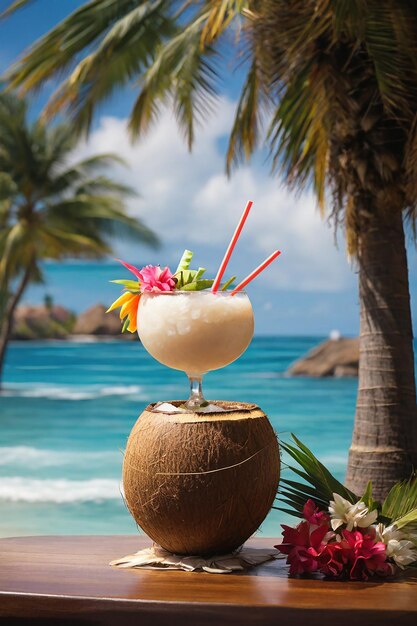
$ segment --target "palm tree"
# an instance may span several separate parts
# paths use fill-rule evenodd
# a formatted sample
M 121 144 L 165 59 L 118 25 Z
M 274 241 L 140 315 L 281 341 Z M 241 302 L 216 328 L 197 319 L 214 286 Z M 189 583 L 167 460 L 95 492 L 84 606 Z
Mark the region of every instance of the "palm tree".
M 63 259 L 67 257 L 100 258 L 111 252 L 110 239 L 113 235 L 128 236 L 149 244 L 156 244 L 156 237 L 140 221 L 128 216 L 125 211 L 124 200 L 131 190 L 104 175 L 103 170 L 116 159 L 111 155 L 100 155 L 75 163 L 71 161 L 71 154 L 76 144 L 76 138 L 70 125 L 59 125 L 49 128 L 39 121 L 29 124 L 27 120 L 27 104 L 12 94 L 0 93 L 0 359 L 0 379 L 12 326 L 14 313 L 29 283 L 42 280 L 41 260 L 48 259 Z
M 156 119 L 162 104 L 171 104 L 190 147 L 193 143 L 195 122 L 203 118 L 216 97 L 225 61 L 231 56 L 247 70 L 227 151 L 227 171 L 244 157 L 249 157 L 260 139 L 263 120 L 269 119 L 268 137 L 274 172 L 280 172 L 291 187 L 314 186 L 319 206 L 346 230 L 348 252 L 358 262 L 361 311 L 361 350 L 357 410 L 347 478 L 348 487 L 360 494 L 369 478 L 373 480 L 376 497 L 381 497 L 395 481 L 406 478 L 417 463 L 417 417 L 408 276 L 403 223 L 404 214 L 414 218 L 417 190 L 417 8 L 411 0 L 213 0 L 180 3 L 163 0 L 91 0 L 42 37 L 8 73 L 10 85 L 27 91 L 64 72 L 75 61 L 75 69 L 63 80 L 46 108 L 47 116 L 67 109 L 78 131 L 88 131 L 96 105 L 116 88 L 136 81 L 138 94 L 130 116 L 130 131 L 135 138 Z M 11 3 L 9 13 L 26 4 L 26 0 Z

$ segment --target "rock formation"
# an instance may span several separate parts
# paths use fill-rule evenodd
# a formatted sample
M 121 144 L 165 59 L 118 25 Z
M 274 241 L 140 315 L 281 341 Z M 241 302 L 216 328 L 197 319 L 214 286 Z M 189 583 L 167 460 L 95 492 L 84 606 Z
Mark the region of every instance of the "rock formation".
M 358 376 L 359 354 L 359 338 L 340 338 L 327 340 L 309 352 L 302 358 L 291 365 L 287 373 L 293 376 L 321 377 L 330 376 L 340 377 L 347 376 Z
M 116 310 L 106 314 L 106 307 L 101 304 L 96 304 L 79 315 L 72 331 L 74 335 L 118 336 L 121 336 L 121 323 Z
M 75 321 L 75 315 L 63 307 L 58 305 L 47 306 L 41 305 L 34 306 L 30 305 L 22 305 L 17 310 L 15 315 L 12 333 L 12 338 L 21 340 L 38 339 L 65 339 L 70 333 Z

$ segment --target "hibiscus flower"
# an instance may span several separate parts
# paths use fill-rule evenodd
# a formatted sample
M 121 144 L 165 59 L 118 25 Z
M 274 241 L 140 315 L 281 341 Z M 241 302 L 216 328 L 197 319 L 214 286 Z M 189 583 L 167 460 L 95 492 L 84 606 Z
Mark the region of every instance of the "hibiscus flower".
M 342 531 L 342 540 L 340 543 L 343 554 L 349 569 L 349 578 L 353 580 L 368 580 L 370 576 L 376 575 L 381 576 L 390 576 L 393 572 L 393 566 L 387 562 L 386 546 L 382 542 L 376 541 L 376 536 L 375 529 L 368 529 L 369 532 L 351 531 L 346 529 Z
M 314 572 L 318 570 L 319 566 L 318 558 L 325 545 L 324 540 L 329 530 L 328 524 L 323 524 L 317 527 L 312 525 L 307 521 L 303 521 L 295 528 L 285 525 L 281 525 L 284 530 L 283 535 L 283 543 L 275 546 L 282 554 L 287 554 L 287 562 L 290 566 L 290 575 L 294 575 Z

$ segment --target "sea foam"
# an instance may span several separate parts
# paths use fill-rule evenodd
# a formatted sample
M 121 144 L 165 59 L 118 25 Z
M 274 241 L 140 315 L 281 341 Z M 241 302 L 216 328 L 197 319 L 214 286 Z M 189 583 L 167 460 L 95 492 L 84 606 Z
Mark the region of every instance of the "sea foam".
M 118 450 L 90 451 L 72 450 L 55 450 L 36 448 L 22 445 L 20 446 L 0 447 L 0 466 L 16 466 L 16 465 L 33 468 L 60 466 L 70 465 L 79 467 L 82 466 L 90 466 L 96 462 L 100 462 L 109 463 L 116 462 L 122 458 L 122 453 Z
M 82 502 L 99 502 L 99 501 L 120 499 L 122 491 L 119 481 L 114 479 L 94 479 L 83 481 L 63 479 L 37 479 L 21 477 L 1 477 L 0 482 L 0 501 L 35 503 L 47 502 L 60 504 Z
M 43 383 L 39 385 L 24 385 L 17 384 L 13 385 L 9 385 L 2 391 L 2 395 L 8 397 L 38 398 L 56 400 L 68 400 L 72 401 L 87 400 L 92 400 L 109 396 L 134 396 L 139 399 L 145 399 L 142 386 L 136 385 L 128 385 L 102 386 L 93 385 L 83 386 L 57 386 Z

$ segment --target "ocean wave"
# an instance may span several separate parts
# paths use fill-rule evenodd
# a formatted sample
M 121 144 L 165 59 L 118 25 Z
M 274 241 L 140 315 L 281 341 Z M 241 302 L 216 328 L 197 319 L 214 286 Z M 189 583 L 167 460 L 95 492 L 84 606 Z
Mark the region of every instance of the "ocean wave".
M 87 400 L 92 400 L 109 396 L 134 396 L 140 399 L 145 399 L 142 386 L 136 385 L 117 385 L 101 387 L 96 385 L 88 386 L 57 386 L 43 383 L 40 385 L 34 386 L 9 385 L 2 391 L 2 395 L 8 397 L 37 398 L 56 400 L 68 400 L 72 401 Z
M 1 477 L 0 482 L 0 500 L 12 502 L 41 503 L 55 503 L 60 504 L 82 502 L 96 502 L 121 498 L 121 486 L 118 480 L 110 479 L 94 479 L 83 481 L 60 479 L 38 479 L 19 477 Z
M 120 460 L 121 456 L 121 452 L 117 450 L 103 451 L 56 450 L 36 448 L 28 446 L 12 446 L 8 447 L 0 447 L 0 466 L 15 465 L 21 465 L 32 468 L 72 465 L 79 467 L 82 465 L 90 465 L 95 462 L 112 462 Z
M 106 343 L 112 343 L 126 341 L 118 337 L 105 336 L 83 335 L 71 335 L 66 338 L 67 342 L 78 344 Z

